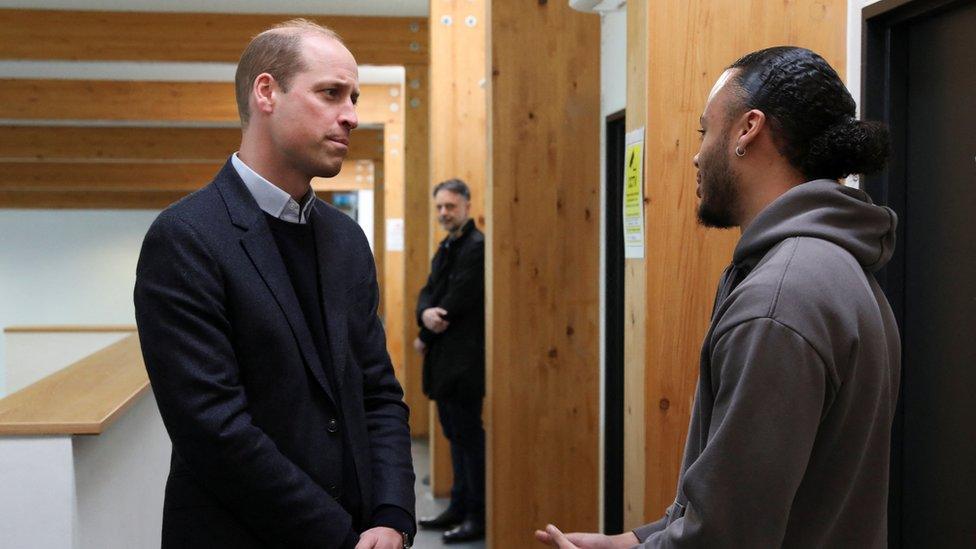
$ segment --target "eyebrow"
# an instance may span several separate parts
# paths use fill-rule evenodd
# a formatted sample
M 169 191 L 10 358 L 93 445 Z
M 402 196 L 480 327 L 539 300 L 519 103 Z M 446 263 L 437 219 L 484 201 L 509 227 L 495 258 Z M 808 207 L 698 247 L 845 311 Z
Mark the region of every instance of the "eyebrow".
M 700 115 L 699 119 L 699 123 L 701 127 L 703 127 L 705 126 L 705 122 L 704 115 Z

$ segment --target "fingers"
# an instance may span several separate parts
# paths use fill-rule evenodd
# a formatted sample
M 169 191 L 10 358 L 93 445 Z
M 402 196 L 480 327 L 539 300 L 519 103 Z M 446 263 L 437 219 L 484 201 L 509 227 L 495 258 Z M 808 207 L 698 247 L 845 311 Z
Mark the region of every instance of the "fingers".
M 376 537 L 366 534 L 361 536 L 359 541 L 355 547 L 355 549 L 374 549 L 376 541 Z
M 553 541 L 552 545 L 560 549 L 578 549 L 560 530 L 551 524 L 546 527 L 546 531 Z
M 440 307 L 433 307 L 434 310 L 438 315 L 443 317 L 443 316 L 447 315 L 448 312 L 444 309 Z
M 448 329 L 450 323 L 446 321 L 440 320 L 442 321 L 435 322 L 431 330 L 432 331 L 437 334 L 442 333 Z
M 551 536 L 547 532 L 540 530 L 536 530 L 534 534 L 535 539 L 540 542 L 548 545 L 555 546 Z

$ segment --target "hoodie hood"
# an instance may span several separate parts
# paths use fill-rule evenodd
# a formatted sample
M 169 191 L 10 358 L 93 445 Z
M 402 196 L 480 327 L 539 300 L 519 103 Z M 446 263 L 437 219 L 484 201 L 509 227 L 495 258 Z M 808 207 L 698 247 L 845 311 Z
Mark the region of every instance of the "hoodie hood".
M 835 181 L 822 179 L 801 184 L 786 192 L 761 211 L 743 233 L 733 255 L 733 263 L 738 266 L 755 263 L 771 248 L 785 239 L 799 236 L 817 238 L 831 242 L 845 249 L 869 272 L 877 271 L 890 260 L 895 244 L 896 214 L 889 208 L 875 205 L 864 191 L 840 184 Z

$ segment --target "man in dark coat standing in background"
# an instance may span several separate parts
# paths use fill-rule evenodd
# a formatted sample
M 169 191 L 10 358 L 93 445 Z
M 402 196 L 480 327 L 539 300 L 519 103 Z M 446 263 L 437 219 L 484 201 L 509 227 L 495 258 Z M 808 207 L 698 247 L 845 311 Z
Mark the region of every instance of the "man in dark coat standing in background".
M 414 494 L 407 410 L 386 349 L 385 335 L 377 314 L 378 293 L 375 268 L 366 237 L 355 221 L 315 197 L 310 179 L 336 176 L 348 149 L 350 133 L 357 125 L 358 69 L 354 58 L 334 32 L 304 20 L 295 20 L 261 33 L 246 47 L 237 69 L 236 89 L 243 130 L 242 143 L 210 184 L 163 211 L 148 231 L 139 260 L 135 290 L 136 318 L 146 367 L 173 449 L 163 511 L 162 544 L 163 548 L 294 548 L 393 549 L 409 546 L 414 529 Z
M 470 191 L 466 184 L 457 178 L 438 183 L 433 192 L 439 222 L 449 234 L 441 243 L 432 261 L 431 273 L 418 299 L 417 316 L 420 333 L 414 344 L 417 351 L 424 354 L 423 391 L 436 402 L 441 425 L 450 444 L 454 478 L 450 506 L 440 515 L 419 520 L 421 528 L 448 529 L 442 536 L 447 543 L 481 539 L 484 535 L 485 499 L 485 436 L 481 416 L 485 387 L 484 261 L 484 236 L 469 217 Z

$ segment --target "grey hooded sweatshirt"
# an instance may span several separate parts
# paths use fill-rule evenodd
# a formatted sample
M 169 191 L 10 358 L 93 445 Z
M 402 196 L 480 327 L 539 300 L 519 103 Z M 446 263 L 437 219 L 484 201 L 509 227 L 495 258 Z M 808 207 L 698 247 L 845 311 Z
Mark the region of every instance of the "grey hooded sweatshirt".
M 676 498 L 663 519 L 634 530 L 643 547 L 777 547 L 886 548 L 890 434 L 898 393 L 900 366 L 900 340 L 893 314 L 872 273 L 891 259 L 897 218 L 890 209 L 873 205 L 866 193 L 828 180 L 815 180 L 795 187 L 764 208 L 743 233 L 718 289 L 711 325 L 703 343 L 698 386 Z

